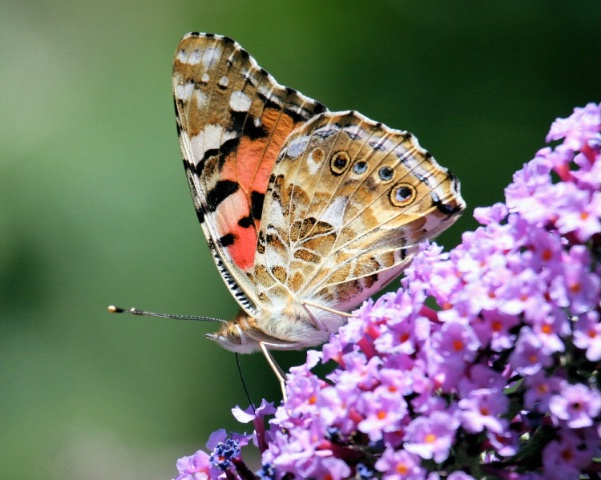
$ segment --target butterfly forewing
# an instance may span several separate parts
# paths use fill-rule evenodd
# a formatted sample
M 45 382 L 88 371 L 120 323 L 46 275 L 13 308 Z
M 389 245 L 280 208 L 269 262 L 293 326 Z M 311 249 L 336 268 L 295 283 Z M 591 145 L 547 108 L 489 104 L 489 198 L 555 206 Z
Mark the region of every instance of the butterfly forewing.
M 218 267 L 231 291 L 249 314 L 256 314 L 253 281 L 254 261 L 258 229 L 260 225 L 264 196 L 272 169 L 281 148 L 289 133 L 298 125 L 325 109 L 321 104 L 279 84 L 248 55 L 237 43 L 226 37 L 207 34 L 188 34 L 181 41 L 176 52 L 173 70 L 173 87 L 181 149 L 191 191 L 198 216 Z

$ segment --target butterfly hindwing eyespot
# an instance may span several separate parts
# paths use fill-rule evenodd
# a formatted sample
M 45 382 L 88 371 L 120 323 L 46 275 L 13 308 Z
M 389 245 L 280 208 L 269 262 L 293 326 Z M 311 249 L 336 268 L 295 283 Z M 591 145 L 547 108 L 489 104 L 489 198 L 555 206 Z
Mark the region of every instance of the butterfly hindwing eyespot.
M 407 207 L 415 201 L 417 193 L 415 187 L 407 183 L 399 183 L 392 188 L 390 192 L 390 200 L 392 204 L 397 207 Z
M 358 175 L 361 175 L 366 172 L 368 167 L 368 163 L 366 161 L 360 160 L 354 164 L 353 168 L 353 172 Z
M 395 173 L 394 169 L 388 166 L 382 166 L 378 171 L 378 175 L 380 179 L 383 183 L 388 183 L 392 181 L 394 179 Z
M 330 169 L 333 175 L 338 176 L 344 173 L 347 169 L 350 164 L 351 160 L 349 155 L 347 151 L 338 151 L 333 154 L 330 160 Z

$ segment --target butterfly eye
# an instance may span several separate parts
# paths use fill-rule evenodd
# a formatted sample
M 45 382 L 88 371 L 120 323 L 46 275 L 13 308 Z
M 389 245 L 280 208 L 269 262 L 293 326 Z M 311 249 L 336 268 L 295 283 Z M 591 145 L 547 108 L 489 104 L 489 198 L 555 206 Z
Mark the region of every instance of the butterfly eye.
M 387 166 L 382 166 L 384 167 L 381 167 L 378 173 L 381 180 L 386 183 L 387 182 L 391 181 L 394 177 L 394 171 L 391 167 Z
M 349 154 L 345 151 L 340 151 L 335 153 L 331 158 L 330 167 L 333 174 L 337 176 L 343 173 L 346 169 L 350 162 L 350 158 Z
M 404 183 L 400 183 L 395 186 L 391 191 L 390 196 L 391 203 L 395 206 L 400 207 L 405 207 L 411 204 L 416 198 L 416 189 L 411 185 Z
M 353 172 L 356 174 L 364 174 L 367 169 L 367 162 L 363 161 L 357 161 L 353 167 Z

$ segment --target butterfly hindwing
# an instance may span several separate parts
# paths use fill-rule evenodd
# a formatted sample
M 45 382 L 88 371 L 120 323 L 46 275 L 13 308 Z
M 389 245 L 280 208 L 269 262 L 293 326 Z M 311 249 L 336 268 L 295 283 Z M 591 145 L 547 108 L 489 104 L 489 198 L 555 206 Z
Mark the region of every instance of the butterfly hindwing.
M 229 38 L 217 35 L 192 33 L 183 38 L 177 48 L 173 69 L 173 88 L 179 137 L 189 184 L 197 214 L 219 270 L 230 289 L 247 313 L 256 315 L 256 300 L 254 296 L 254 262 L 258 231 L 262 217 L 263 201 L 271 172 L 281 148 L 292 130 L 326 109 L 321 104 L 277 83 L 241 46 Z
M 395 278 L 409 262 L 419 242 L 429 239 L 454 222 L 464 205 L 458 198 L 458 183 L 446 169 L 438 165 L 431 155 L 420 147 L 415 137 L 409 133 L 391 129 L 354 112 L 322 113 L 294 132 L 284 145 L 272 174 L 264 208 L 271 213 L 261 225 L 255 271 L 259 301 L 266 302 L 278 289 L 292 292 L 298 302 L 305 301 L 344 311 L 357 305 Z

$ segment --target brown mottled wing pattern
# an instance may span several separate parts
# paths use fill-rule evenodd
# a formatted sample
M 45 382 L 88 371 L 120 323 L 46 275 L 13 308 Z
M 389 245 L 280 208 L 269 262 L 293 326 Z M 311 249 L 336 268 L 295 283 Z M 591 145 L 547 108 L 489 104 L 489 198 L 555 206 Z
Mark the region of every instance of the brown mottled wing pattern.
M 418 243 L 433 237 L 452 224 L 464 208 L 457 180 L 448 170 L 438 165 L 432 156 L 420 147 L 415 137 L 410 133 L 391 129 L 354 112 L 321 114 L 295 131 L 284 145 L 271 176 L 264 207 L 270 216 L 261 225 L 255 271 L 258 299 L 267 305 L 268 299 L 292 297 L 298 302 L 306 301 L 343 311 L 354 307 L 397 277 L 415 252 Z
M 237 43 L 226 37 L 210 34 L 190 33 L 183 38 L 177 48 L 173 68 L 173 88 L 180 145 L 196 212 L 218 268 L 231 292 L 250 316 L 256 314 L 256 299 L 254 295 L 254 262 L 265 191 L 278 154 L 291 131 L 317 114 L 326 111 L 323 105 L 279 84 Z

